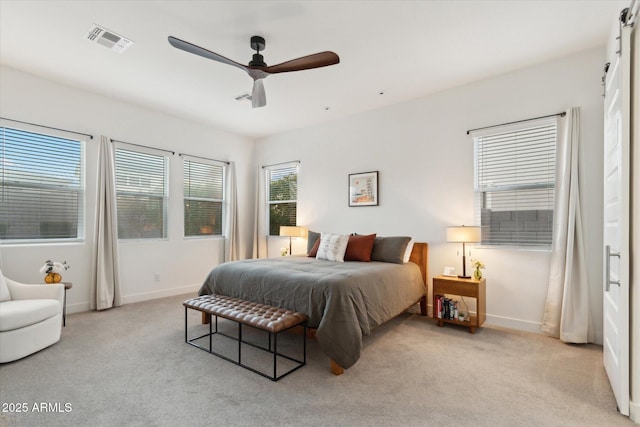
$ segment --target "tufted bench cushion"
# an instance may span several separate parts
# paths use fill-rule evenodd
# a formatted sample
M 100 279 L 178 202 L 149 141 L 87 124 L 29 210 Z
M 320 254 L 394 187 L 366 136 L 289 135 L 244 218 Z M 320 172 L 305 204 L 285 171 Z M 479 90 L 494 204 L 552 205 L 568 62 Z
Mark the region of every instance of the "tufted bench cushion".
M 285 309 L 257 303 L 249 302 L 236 298 L 218 295 L 205 295 L 200 297 L 188 300 L 183 303 L 185 307 L 197 310 L 208 314 L 217 316 L 273 333 L 277 333 L 284 330 L 300 324 L 306 321 L 307 317 L 305 314 Z

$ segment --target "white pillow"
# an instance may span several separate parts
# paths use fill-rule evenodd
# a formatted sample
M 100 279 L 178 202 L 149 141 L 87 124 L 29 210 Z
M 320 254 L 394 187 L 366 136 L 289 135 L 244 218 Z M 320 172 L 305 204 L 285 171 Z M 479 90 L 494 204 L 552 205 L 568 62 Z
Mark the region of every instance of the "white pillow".
M 318 259 L 322 259 L 331 261 L 344 262 L 344 257 L 349 239 L 349 235 L 342 235 L 326 233 L 321 233 L 320 242 L 316 257 Z
M 404 255 L 403 259 L 403 263 L 408 263 L 410 259 L 410 256 L 412 252 L 414 245 L 415 241 L 412 237 L 411 239 L 407 245 Z

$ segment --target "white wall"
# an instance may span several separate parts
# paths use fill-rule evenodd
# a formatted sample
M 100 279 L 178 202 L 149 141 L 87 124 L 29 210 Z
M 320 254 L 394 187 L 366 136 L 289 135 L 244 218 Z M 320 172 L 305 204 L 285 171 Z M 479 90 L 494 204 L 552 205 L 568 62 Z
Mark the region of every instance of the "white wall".
M 223 238 L 186 239 L 182 237 L 183 210 L 181 179 L 181 159 L 178 152 L 236 162 L 241 253 L 243 257 L 249 256 L 253 219 L 254 170 L 252 160 L 254 141 L 200 124 L 163 114 L 59 84 L 3 66 L 0 70 L 0 117 L 67 129 L 94 135 L 104 135 L 113 139 L 175 151 L 170 161 L 170 194 L 168 236 L 166 240 L 122 242 L 119 248 L 123 297 L 125 303 L 194 291 L 198 289 L 208 271 L 223 259 Z M 89 310 L 90 283 L 95 221 L 97 145 L 90 140 L 86 147 L 86 238 L 84 242 L 66 244 L 2 245 L 2 271 L 15 280 L 31 283 L 42 283 L 42 276 L 38 271 L 46 259 L 66 260 L 72 268 L 63 274 L 63 280 L 72 281 L 74 286 L 68 293 L 68 313 Z M 156 273 L 160 275 L 160 281 L 153 280 Z
M 409 235 L 430 244 L 429 277 L 440 274 L 446 264 L 461 269 L 461 259 L 455 255 L 459 247 L 445 242 L 445 229 L 448 225 L 473 224 L 473 144 L 465 132 L 469 129 L 561 112 L 574 105 L 582 108 L 581 193 L 589 261 L 588 274 L 597 340 L 601 343 L 602 327 L 601 267 L 602 219 L 601 209 L 602 193 L 601 143 L 603 131 L 603 114 L 600 82 L 604 61 L 604 49 L 598 49 L 442 92 L 409 102 L 357 115 L 325 124 L 265 138 L 256 144 L 256 159 L 259 165 L 300 159 L 298 223 L 315 231 L 373 233 L 381 235 Z M 540 252 L 475 248 L 471 254 L 486 263 L 488 323 L 539 332 L 546 298 L 550 252 Z M 351 208 L 347 204 L 347 174 L 379 170 L 380 206 Z M 276 254 L 284 243 L 282 239 L 271 239 L 270 255 Z M 297 242 L 300 251 L 305 242 Z
M 237 162 L 239 198 L 241 254 L 249 257 L 253 216 L 254 166 L 300 159 L 298 222 L 317 231 L 376 233 L 383 235 L 411 235 L 430 244 L 429 277 L 440 274 L 446 264 L 461 268 L 456 245 L 445 243 L 446 226 L 473 223 L 473 150 L 467 129 L 554 113 L 576 106 L 582 107 L 582 202 L 588 252 L 591 302 L 597 339 L 601 343 L 602 307 L 601 293 L 602 177 L 601 161 L 602 103 L 600 82 L 605 49 L 598 49 L 421 98 L 413 101 L 270 137 L 256 144 L 249 139 L 55 83 L 5 67 L 0 69 L 0 116 L 74 130 L 150 146 Z M 171 192 L 169 234 L 167 241 L 121 243 L 123 295 L 127 302 L 196 290 L 208 270 L 222 259 L 222 239 L 184 240 L 181 235 L 182 207 L 179 184 L 180 163 L 177 155 L 171 160 Z M 471 254 L 486 263 L 488 323 L 538 332 L 544 306 L 550 253 L 476 248 Z M 95 190 L 96 145 L 87 144 L 87 239 L 84 243 L 63 245 L 5 245 L 2 249 L 2 269 L 9 277 L 26 282 L 42 281 L 38 269 L 46 258 L 66 259 L 72 267 L 63 277 L 75 283 L 69 294 L 69 312 L 88 310 Z M 380 207 L 347 207 L 347 174 L 373 170 L 380 171 Z M 277 255 L 287 239 L 271 239 L 270 255 Z M 304 252 L 304 240 L 294 241 L 294 253 Z M 160 282 L 154 282 L 154 273 L 160 273 Z

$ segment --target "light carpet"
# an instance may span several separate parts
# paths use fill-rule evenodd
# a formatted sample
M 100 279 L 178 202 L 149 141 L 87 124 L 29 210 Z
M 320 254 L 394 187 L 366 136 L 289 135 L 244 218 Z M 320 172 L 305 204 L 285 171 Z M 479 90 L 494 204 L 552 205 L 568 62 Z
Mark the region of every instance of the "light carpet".
M 365 346 L 361 359 L 340 377 L 329 373 L 329 361 L 314 340 L 308 340 L 307 365 L 276 383 L 184 343 L 184 309 L 181 303 L 192 294 L 127 305 L 103 312 L 91 312 L 69 315 L 59 343 L 14 363 L 0 365 L 0 400 L 5 411 L 0 413 L 0 426 L 317 426 L 605 426 L 633 426 L 632 422 L 617 413 L 615 402 L 603 368 L 601 346 L 591 345 L 568 345 L 544 336 L 484 326 L 474 334 L 452 324 L 439 329 L 432 319 L 406 312 L 365 336 Z M 189 312 L 190 333 L 202 330 L 199 313 Z M 301 338 L 287 333 L 281 341 L 294 340 Z M 27 412 L 14 412 L 18 406 Z

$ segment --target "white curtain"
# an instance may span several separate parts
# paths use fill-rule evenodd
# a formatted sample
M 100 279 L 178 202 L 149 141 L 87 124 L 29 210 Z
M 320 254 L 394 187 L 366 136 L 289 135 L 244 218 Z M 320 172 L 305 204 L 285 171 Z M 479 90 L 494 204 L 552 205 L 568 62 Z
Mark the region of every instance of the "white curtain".
M 264 168 L 259 168 L 257 175 L 256 191 L 255 210 L 254 224 L 253 243 L 253 258 L 263 258 L 268 257 L 267 250 L 266 212 L 266 195 L 265 172 Z
M 90 308 L 96 310 L 102 310 L 121 305 L 121 294 L 118 259 L 118 252 L 115 177 L 115 168 L 114 155 L 110 141 L 106 136 L 101 136 L 99 142 L 99 150 L 97 195 L 98 199 L 97 206 L 95 236 L 96 242 L 94 275 L 91 290 Z
M 556 157 L 556 168 L 554 221 L 549 286 L 542 327 L 543 332 L 569 343 L 582 343 L 593 342 L 594 332 L 589 304 L 589 291 L 586 270 L 585 251 L 579 199 L 579 176 L 580 112 L 579 108 L 570 108 L 564 120 L 560 120 L 560 129 Z
M 225 192 L 226 196 L 226 210 L 225 214 L 226 222 L 224 234 L 225 234 L 225 261 L 234 261 L 239 259 L 239 237 L 237 211 L 237 189 L 235 167 L 235 162 L 230 162 L 226 168 L 226 188 Z

